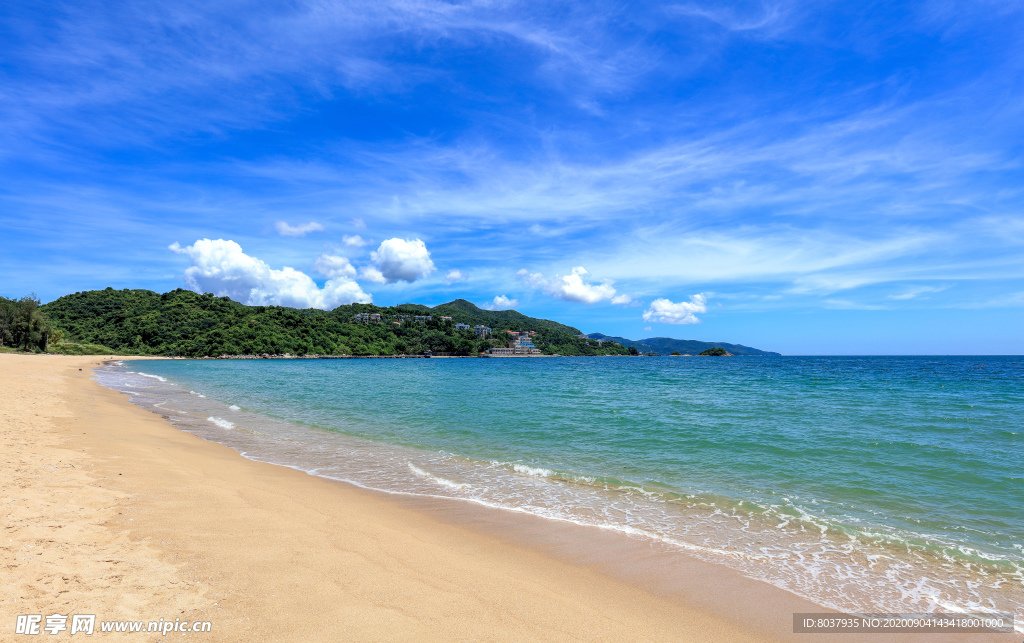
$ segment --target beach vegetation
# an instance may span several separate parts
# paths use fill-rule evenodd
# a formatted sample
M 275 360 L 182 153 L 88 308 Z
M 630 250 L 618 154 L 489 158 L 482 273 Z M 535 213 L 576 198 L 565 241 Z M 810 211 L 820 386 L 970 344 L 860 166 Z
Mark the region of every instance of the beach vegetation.
M 118 353 L 108 347 L 96 344 L 88 344 L 64 342 L 65 343 L 51 343 L 49 347 L 50 352 L 66 355 L 113 355 Z

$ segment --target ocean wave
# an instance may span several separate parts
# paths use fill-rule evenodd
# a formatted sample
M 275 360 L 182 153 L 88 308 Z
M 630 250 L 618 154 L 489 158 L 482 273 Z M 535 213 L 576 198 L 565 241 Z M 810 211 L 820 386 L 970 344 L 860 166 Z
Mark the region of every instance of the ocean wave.
M 235 428 L 235 424 L 222 418 L 221 418 L 211 416 L 207 418 L 208 421 L 221 427 L 227 429 L 231 429 Z
M 549 469 L 538 467 L 532 467 L 520 464 L 513 464 L 512 467 L 516 472 L 539 477 L 551 477 L 555 472 Z
M 421 469 L 410 462 L 408 464 L 409 469 L 419 476 L 430 480 L 445 487 L 452 489 L 465 489 L 470 488 L 470 485 L 462 483 L 457 483 L 435 475 Z

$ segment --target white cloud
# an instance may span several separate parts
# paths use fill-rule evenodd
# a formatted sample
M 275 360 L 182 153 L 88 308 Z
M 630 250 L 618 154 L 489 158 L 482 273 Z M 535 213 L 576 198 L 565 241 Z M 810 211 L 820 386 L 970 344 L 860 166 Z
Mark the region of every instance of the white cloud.
M 366 229 L 367 226 L 362 218 L 354 218 L 349 221 L 351 226 L 357 229 Z
M 343 235 L 343 242 L 346 246 L 354 248 L 359 248 L 369 244 L 370 242 L 364 239 L 359 235 Z
M 634 301 L 631 296 L 624 293 L 615 296 L 610 299 L 611 303 L 617 305 L 628 305 Z
M 420 239 L 406 240 L 398 238 L 392 238 L 382 242 L 377 250 L 371 253 L 372 260 L 377 264 L 377 272 L 386 284 L 400 281 L 412 282 L 428 276 L 436 270 L 425 244 Z
M 519 305 L 518 299 L 511 299 L 503 295 L 498 295 L 491 302 L 481 305 L 481 308 L 494 311 L 511 309 Z
M 319 274 L 329 278 L 333 278 L 344 277 L 352 279 L 356 276 L 356 271 L 348 259 L 342 256 L 325 254 L 321 254 L 317 258 L 313 266 L 313 270 Z
M 199 239 L 193 245 L 182 248 L 177 242 L 168 247 L 172 251 L 189 257 L 193 265 L 185 270 L 185 280 L 189 287 L 198 292 L 212 292 L 218 296 L 225 296 L 247 305 L 279 305 L 300 308 L 332 309 L 340 305 L 354 302 L 371 303 L 372 296 L 362 291 L 359 285 L 343 274 L 328 280 L 322 289 L 306 274 L 289 267 L 276 270 L 257 258 L 245 254 L 240 245 L 233 241 L 221 239 Z
M 360 271 L 361 276 L 365 279 L 374 283 L 383 284 L 388 283 L 381 271 L 372 267 L 363 267 Z
M 460 281 L 464 281 L 466 277 L 459 269 L 454 269 L 449 271 L 446 275 L 446 280 L 448 284 L 452 284 Z
M 900 294 L 890 295 L 886 298 L 894 300 L 909 300 L 917 298 L 922 295 L 940 292 L 947 289 L 949 286 L 919 286 L 915 287 L 912 287 Z
M 909 278 L 894 263 L 905 261 L 951 241 L 949 235 L 910 228 L 893 229 L 887 236 L 859 236 L 823 231 L 816 232 L 782 227 L 742 227 L 726 233 L 701 231 L 683 233 L 660 225 L 636 230 L 631 239 L 596 267 L 605 274 L 614 274 L 623 279 L 646 279 L 678 284 L 684 283 L 789 281 L 793 284 L 792 291 L 804 294 L 825 294 L 869 284 Z
M 886 310 L 885 306 L 856 302 L 846 299 L 838 299 L 832 298 L 823 300 L 824 308 L 844 310 Z
M 788 7 L 781 3 L 762 3 L 756 10 L 745 13 L 737 10 L 723 9 L 715 10 L 692 4 L 678 4 L 665 7 L 666 14 L 706 20 L 714 23 L 730 31 L 741 32 L 764 31 L 768 35 L 776 35 L 786 30 L 791 24 L 787 19 Z
M 313 221 L 298 224 L 293 226 L 283 221 L 276 221 L 275 226 L 278 233 L 283 236 L 299 237 L 315 231 L 322 231 L 325 229 L 323 225 L 317 222 Z
M 701 322 L 694 314 L 706 312 L 706 298 L 703 293 L 692 295 L 689 302 L 683 302 L 675 303 L 663 297 L 652 301 L 649 309 L 643 313 L 643 320 L 649 322 L 655 322 L 671 324 L 695 324 Z
M 621 295 L 617 297 L 612 280 L 605 280 L 599 284 L 591 284 L 588 279 L 589 273 L 584 267 L 578 266 L 573 268 L 570 274 L 549 280 L 540 273 L 530 273 L 524 269 L 516 273 L 519 278 L 532 288 L 539 289 L 551 296 L 568 301 L 572 301 L 591 304 L 606 300 L 620 299 L 629 296 Z

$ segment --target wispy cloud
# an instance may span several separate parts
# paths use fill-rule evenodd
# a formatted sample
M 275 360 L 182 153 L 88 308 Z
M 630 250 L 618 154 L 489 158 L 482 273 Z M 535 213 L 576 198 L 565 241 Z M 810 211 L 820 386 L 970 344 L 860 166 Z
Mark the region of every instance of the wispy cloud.
M 291 225 L 283 221 L 276 221 L 275 228 L 279 234 L 283 236 L 298 237 L 304 236 L 310 232 L 321 231 L 325 229 L 323 225 L 314 221 Z
M 903 301 L 916 299 L 924 295 L 941 292 L 947 289 L 949 286 L 913 286 L 897 294 L 888 295 L 888 299 Z
M 761 36 L 775 36 L 791 27 L 789 19 L 794 11 L 793 2 L 766 1 L 747 5 L 732 6 L 706 3 L 687 3 L 667 5 L 664 11 L 670 16 L 701 19 L 717 25 L 731 32 L 762 32 Z

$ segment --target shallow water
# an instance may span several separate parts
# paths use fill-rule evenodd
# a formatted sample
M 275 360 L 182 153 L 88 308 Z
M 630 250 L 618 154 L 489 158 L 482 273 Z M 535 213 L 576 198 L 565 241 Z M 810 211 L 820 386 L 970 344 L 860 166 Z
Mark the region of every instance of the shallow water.
M 653 539 L 784 588 L 831 608 L 854 612 L 1011 611 L 1024 624 L 1024 473 L 1024 359 L 1009 357 L 926 357 L 788 358 L 567 358 L 543 360 L 368 360 L 148 361 L 100 370 L 96 378 L 201 437 L 229 445 L 249 457 L 384 491 L 456 498 Z

